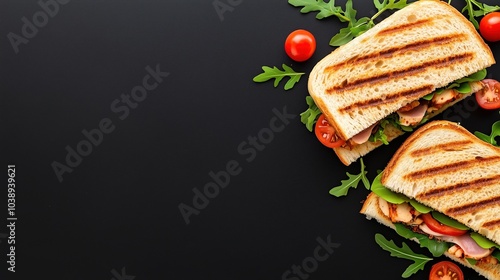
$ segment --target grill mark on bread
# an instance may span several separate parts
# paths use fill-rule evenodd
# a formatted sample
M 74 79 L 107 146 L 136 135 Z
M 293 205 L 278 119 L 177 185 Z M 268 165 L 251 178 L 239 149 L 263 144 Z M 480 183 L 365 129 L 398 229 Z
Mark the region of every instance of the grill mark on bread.
M 409 180 L 419 179 L 423 177 L 434 176 L 441 176 L 444 174 L 451 173 L 458 170 L 470 168 L 474 166 L 488 164 L 496 162 L 500 162 L 500 156 L 492 156 L 490 157 L 477 157 L 473 159 L 461 161 L 457 161 L 452 163 L 434 167 L 429 168 L 413 172 L 406 175 L 404 177 Z
M 391 80 L 397 79 L 402 77 L 416 75 L 426 71 L 430 68 L 443 68 L 449 65 L 456 65 L 473 59 L 474 55 L 473 53 L 464 53 L 448 57 L 427 61 L 423 63 L 400 69 L 400 70 L 383 73 L 373 76 L 357 79 L 351 82 L 347 81 L 341 84 L 326 89 L 326 94 L 331 94 L 334 92 L 341 93 L 345 91 L 363 87 L 373 86 L 380 83 L 385 83 Z
M 486 199 L 470 203 L 455 207 L 450 208 L 444 213 L 450 215 L 459 215 L 471 213 L 493 206 L 498 205 L 500 202 L 500 196 L 495 196 L 497 197 L 493 197 Z M 496 223 L 499 221 L 488 221 L 491 222 Z
M 458 140 L 460 141 L 455 141 L 438 144 L 435 144 L 435 145 L 431 147 L 427 147 L 423 149 L 419 149 L 411 151 L 410 156 L 415 157 L 419 157 L 424 156 L 427 154 L 431 154 L 436 153 L 443 150 L 446 151 L 463 150 L 464 146 L 469 145 L 473 143 L 471 140 Z
M 384 29 L 377 33 L 377 35 L 382 36 L 390 35 L 397 32 L 401 32 L 403 30 L 407 30 L 413 28 L 424 26 L 431 24 L 431 23 L 433 19 L 423 19 L 419 20 L 409 23 L 398 25 L 388 28 Z
M 387 94 L 386 99 L 374 98 L 365 100 L 353 103 L 348 106 L 338 109 L 342 112 L 347 112 L 352 111 L 357 109 L 371 107 L 384 104 L 391 103 L 394 101 L 400 100 L 403 96 L 404 97 L 415 99 L 432 91 L 435 88 L 431 85 L 427 85 L 419 88 L 400 91 L 391 94 Z
M 422 51 L 425 49 L 435 48 L 437 46 L 451 44 L 461 41 L 465 40 L 466 38 L 465 34 L 450 34 L 450 35 L 431 38 L 413 42 L 405 45 L 390 48 L 376 52 L 361 56 L 357 56 L 349 59 L 349 60 L 325 67 L 324 71 L 325 73 L 333 71 L 347 66 L 351 66 L 362 63 L 368 61 L 377 61 L 381 58 L 386 59 L 394 56 L 399 53 L 403 54 L 410 51 Z
M 462 191 L 479 189 L 490 186 L 495 185 L 500 183 L 500 175 L 496 175 L 490 177 L 484 178 L 480 178 L 472 181 L 461 183 L 456 184 L 438 188 L 435 188 L 417 195 L 416 194 L 416 198 L 420 200 L 427 200 L 434 196 L 443 197 L 447 194 L 454 194 Z
M 500 219 L 495 220 L 489 221 L 483 224 L 482 226 L 486 228 L 490 228 L 492 229 L 498 227 L 500 227 Z

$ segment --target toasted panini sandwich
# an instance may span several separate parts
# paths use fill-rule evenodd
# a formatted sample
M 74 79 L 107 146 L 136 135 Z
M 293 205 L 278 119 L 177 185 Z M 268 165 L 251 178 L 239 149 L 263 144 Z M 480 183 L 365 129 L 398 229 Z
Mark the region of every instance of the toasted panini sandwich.
M 440 248 L 441 252 L 431 251 L 435 257 L 443 254 L 465 266 L 472 268 L 488 279 L 500 279 L 500 148 L 484 142 L 456 123 L 441 120 L 430 122 L 422 126 L 409 136 L 391 159 L 386 167 L 373 182 L 370 193 L 364 203 L 360 212 L 364 215 L 396 230 L 400 235 L 418 242 L 422 245 L 431 242 L 437 242 L 427 248 L 435 250 Z
M 419 0 L 397 11 L 367 31 L 348 43 L 336 49 L 317 63 L 311 72 L 308 81 L 308 92 L 334 132 L 330 140 L 336 143 L 333 148 L 342 163 L 348 165 L 383 144 L 387 144 L 395 138 L 421 124 L 485 86 L 479 81 L 486 76 L 485 69 L 495 63 L 492 52 L 471 23 L 455 8 L 443 1 L 431 0 Z

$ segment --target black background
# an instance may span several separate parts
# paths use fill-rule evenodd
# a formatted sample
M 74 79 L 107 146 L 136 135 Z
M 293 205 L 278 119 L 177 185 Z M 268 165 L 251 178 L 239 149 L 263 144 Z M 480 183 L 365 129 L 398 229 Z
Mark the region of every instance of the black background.
M 58 5 L 59 9 L 16 53 L 8 37 L 11 32 L 22 36 L 23 16 L 33 23 L 33 16 L 43 8 L 34 0 L 5 0 L 0 2 L 0 94 L 2 166 L 6 175 L 8 163 L 16 165 L 16 273 L 8 272 L 7 176 L 1 188 L 0 279 L 249 279 L 282 279 L 283 273 L 313 256 L 319 238 L 340 245 L 302 279 L 361 279 L 376 277 L 398 280 L 410 261 L 391 257 L 374 242 L 374 233 L 382 233 L 400 245 L 403 240 L 392 231 L 358 213 L 367 191 L 361 186 L 342 198 L 334 198 L 327 192 L 347 177 L 346 172 L 357 174 L 360 170 L 359 161 L 346 168 L 304 128 L 298 115 L 306 109 L 307 75 L 290 91 L 283 91 L 283 82 L 275 90 L 271 82 L 258 84 L 251 79 L 261 72 L 261 66 L 280 66 L 283 62 L 298 71 L 308 72 L 318 60 L 334 49 L 327 44 L 331 37 L 344 25 L 335 18 L 318 21 L 313 14 L 302 14 L 284 0 L 193 1 L 127 0 L 88 1 L 74 0 Z M 230 161 L 238 162 L 240 170 L 198 215 L 191 215 L 188 226 L 179 209 L 180 204 L 193 206 L 194 188 L 200 190 L 213 180 L 208 173 L 224 170 Z M 81 131 L 95 129 L 108 117 L 115 130 L 104 135 L 100 143 L 59 181 L 52 166 L 55 161 L 66 165 L 67 145 L 74 150 L 85 137 Z M 110 104 L 142 83 L 148 65 L 170 74 L 127 115 L 112 109 Z M 464 102 L 462 113 L 448 109 L 441 117 L 459 122 L 470 130 L 489 133 L 493 122 L 500 119 L 498 112 L 478 109 L 473 98 Z M 292 62 L 284 53 L 283 44 L 288 33 L 299 28 L 309 29 L 316 37 L 318 48 L 312 59 L 304 63 Z M 250 147 L 248 138 L 267 130 L 277 110 L 296 116 L 279 132 L 275 132 L 262 149 L 252 156 L 239 150 L 237 146 Z M 405 136 L 363 158 L 371 180 L 384 165 Z M 371 1 L 354 1 L 359 17 L 374 15 L 375 9 Z M 410 279 L 426 279 L 431 265 L 441 259 L 435 259 Z M 498 66 L 489 68 L 489 77 L 500 79 Z M 464 268 L 467 279 L 481 279 L 476 273 Z M 229 9 L 219 13 L 213 3 L 226 4 Z M 406 242 L 416 252 L 429 254 L 411 242 Z M 500 54 L 500 44 L 490 44 L 495 54 Z M 463 1 L 454 0 L 456 6 L 463 7 Z M 298 275 L 290 274 L 289 279 L 301 279 Z

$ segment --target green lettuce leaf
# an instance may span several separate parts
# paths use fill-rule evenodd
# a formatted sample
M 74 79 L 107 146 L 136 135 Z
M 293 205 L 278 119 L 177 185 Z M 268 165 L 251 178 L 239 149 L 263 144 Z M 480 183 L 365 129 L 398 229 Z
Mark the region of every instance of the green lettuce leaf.
M 383 173 L 381 171 L 374 179 L 371 185 L 370 190 L 380 197 L 389 202 L 395 204 L 399 204 L 405 202 L 409 200 L 405 195 L 393 192 L 385 187 L 386 186 L 383 186 L 380 180 Z
M 469 227 L 468 227 L 457 221 L 439 212 L 435 211 L 433 211 L 432 214 L 433 218 L 445 225 L 455 228 L 463 230 L 469 230 Z
M 395 225 L 397 233 L 401 236 L 408 239 L 415 239 L 419 241 L 420 247 L 427 248 L 431 254 L 435 257 L 439 257 L 443 255 L 449 248 L 449 244 L 445 242 L 434 240 L 436 239 L 431 239 L 426 235 L 418 233 L 413 232 L 413 231 L 402 224 L 396 223 Z

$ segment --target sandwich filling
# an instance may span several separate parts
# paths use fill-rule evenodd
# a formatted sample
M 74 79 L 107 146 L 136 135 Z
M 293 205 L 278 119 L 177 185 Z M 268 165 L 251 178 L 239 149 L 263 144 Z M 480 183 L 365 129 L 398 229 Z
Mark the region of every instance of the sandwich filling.
M 393 223 L 398 233 L 404 237 L 411 239 L 417 239 L 422 246 L 428 248 L 435 257 L 439 256 L 446 252 L 473 265 L 478 262 L 482 262 L 492 264 L 498 264 L 500 261 L 500 246 L 455 220 L 420 203 L 401 194 L 393 192 L 383 186 L 380 182 L 381 173 L 375 179 L 372 189 L 373 193 L 377 195 L 377 204 L 381 213 Z
M 404 132 L 412 132 L 417 126 L 421 125 L 434 115 L 440 112 L 445 108 L 465 95 L 470 95 L 484 88 L 484 84 L 481 82 L 486 76 L 486 69 L 483 70 L 464 78 L 458 80 L 448 86 L 449 87 L 439 89 L 419 99 L 409 103 L 390 115 L 367 128 L 351 138 L 343 141 L 334 131 L 330 141 L 334 141 L 339 144 L 335 147 L 341 147 L 350 150 L 354 147 L 369 142 L 380 142 L 387 145 L 389 142 L 388 137 L 385 132 L 385 128 L 390 125 Z M 311 131 L 312 124 L 309 122 L 317 120 L 311 117 L 322 113 L 310 98 L 311 102 L 307 100 L 310 109 L 301 114 L 301 120 Z
M 409 132 L 418 126 L 426 122 L 430 116 L 441 110 L 446 106 L 457 100 L 464 94 L 471 94 L 480 90 L 484 85 L 479 81 L 470 82 L 466 82 L 455 88 L 451 88 L 441 89 L 418 100 L 413 101 L 399 109 L 399 110 L 361 132 L 347 141 L 342 147 L 349 149 L 357 145 L 363 144 L 368 141 L 375 142 L 380 141 L 385 144 L 388 144 L 387 136 L 384 132 L 385 127 L 389 124 L 397 128 L 402 131 Z

